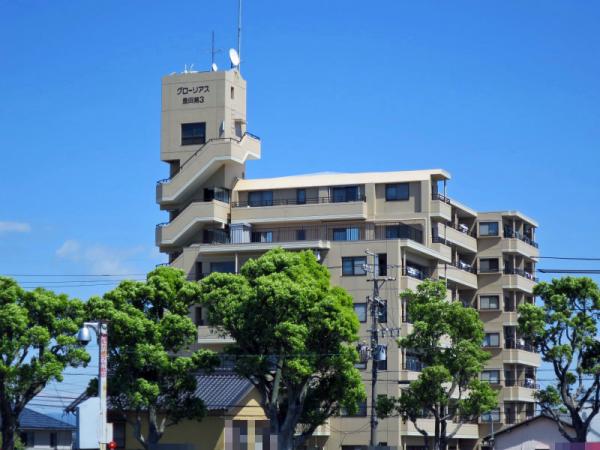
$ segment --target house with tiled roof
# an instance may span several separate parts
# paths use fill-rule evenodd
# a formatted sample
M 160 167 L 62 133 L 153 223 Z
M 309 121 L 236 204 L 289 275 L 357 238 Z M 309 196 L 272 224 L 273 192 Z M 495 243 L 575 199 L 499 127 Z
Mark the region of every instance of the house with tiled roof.
M 72 448 L 74 426 L 68 423 L 54 418 L 26 407 L 19 417 L 19 428 L 20 438 L 26 449 L 44 449 L 69 450 Z

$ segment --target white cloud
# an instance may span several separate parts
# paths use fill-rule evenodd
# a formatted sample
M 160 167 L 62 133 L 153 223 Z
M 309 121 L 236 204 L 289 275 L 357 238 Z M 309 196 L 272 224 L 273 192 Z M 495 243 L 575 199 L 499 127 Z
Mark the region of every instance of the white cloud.
M 123 275 L 133 273 L 137 271 L 133 265 L 128 260 L 135 256 L 140 254 L 145 251 L 144 247 L 140 246 L 128 248 L 115 248 L 97 244 L 91 245 L 86 245 L 76 240 L 71 239 L 66 241 L 57 249 L 56 254 L 59 258 L 81 263 L 86 266 L 91 274 L 100 275 L 100 274 Z
M 21 222 L 4 221 L 0 221 L 0 234 L 13 232 L 16 233 L 26 233 L 31 231 L 31 226 L 29 223 Z

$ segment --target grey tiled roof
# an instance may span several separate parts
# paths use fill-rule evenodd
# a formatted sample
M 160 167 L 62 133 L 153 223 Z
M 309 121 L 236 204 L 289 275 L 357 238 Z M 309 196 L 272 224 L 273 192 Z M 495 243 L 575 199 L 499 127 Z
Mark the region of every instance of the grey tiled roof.
M 30 409 L 25 408 L 19 416 L 19 429 L 24 430 L 75 430 L 74 426 L 65 422 L 58 420 L 46 415 Z
M 238 406 L 240 401 L 249 393 L 253 386 L 247 379 L 236 374 L 229 370 L 220 370 L 210 374 L 205 374 L 197 376 L 197 389 L 195 393 L 205 403 L 207 410 L 211 411 L 228 409 L 235 406 Z

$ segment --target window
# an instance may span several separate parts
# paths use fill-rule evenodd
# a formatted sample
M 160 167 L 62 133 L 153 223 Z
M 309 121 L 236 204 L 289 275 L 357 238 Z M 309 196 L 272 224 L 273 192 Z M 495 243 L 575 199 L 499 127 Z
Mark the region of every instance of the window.
M 499 308 L 499 296 L 497 295 L 483 295 L 479 297 L 479 309 L 484 310 L 498 310 Z
M 198 260 L 195 264 L 195 268 L 196 280 L 199 280 L 203 278 L 204 276 L 202 269 L 203 270 L 202 262 L 198 262 Z
M 344 187 L 336 187 L 332 188 L 332 202 L 343 202 L 358 201 L 360 197 L 359 190 L 359 186 L 348 186 Z
M 498 236 L 499 232 L 498 222 L 480 222 L 479 225 L 479 235 L 482 236 Z
M 273 191 L 253 191 L 248 193 L 248 202 L 249 206 L 257 207 L 260 206 L 273 206 Z
M 296 240 L 298 241 L 302 241 L 306 240 L 306 230 L 302 229 L 298 230 L 296 230 Z
M 498 370 L 484 370 L 481 375 L 481 380 L 487 382 L 491 384 L 499 384 L 500 371 Z
M 500 411 L 499 409 L 495 409 L 487 413 L 482 414 L 481 417 L 481 421 L 484 422 L 500 422 Z
M 349 414 L 347 410 L 345 408 L 341 408 L 340 412 L 342 416 L 351 417 L 366 417 L 367 415 L 367 402 L 366 400 L 362 400 L 359 405 L 358 410 L 355 414 Z
M 489 258 L 485 259 L 480 259 L 479 264 L 479 272 L 483 273 L 492 272 L 498 272 L 499 270 L 499 263 L 497 258 Z
M 385 189 L 386 201 L 403 201 L 409 199 L 409 183 L 398 183 L 396 184 L 386 184 Z
M 333 241 L 354 241 L 359 240 L 359 228 L 355 227 L 349 227 L 347 228 L 339 228 L 333 229 Z
M 194 309 L 194 318 L 193 318 L 195 326 L 202 326 L 207 324 L 205 321 L 204 316 L 204 312 L 201 306 L 196 306 Z
M 378 254 L 377 257 L 377 275 L 380 276 L 387 276 L 387 255 L 388 254 L 384 253 L 382 254 Z
M 195 145 L 204 144 L 206 140 L 206 125 L 203 121 L 198 123 L 189 123 L 181 125 L 181 146 L 190 145 Z
M 355 303 L 354 306 L 354 311 L 358 318 L 359 322 L 364 323 L 367 321 L 367 304 L 365 303 Z
M 251 242 L 269 243 L 273 242 L 273 235 L 272 231 L 253 231 L 251 234 Z
M 210 265 L 210 273 L 216 272 L 221 273 L 235 273 L 235 261 L 226 261 L 222 262 L 211 262 Z
M 50 447 L 55 448 L 57 447 L 57 433 L 55 432 L 50 432 L 50 444 L 49 442 Z
M 342 276 L 357 276 L 366 275 L 365 264 L 366 266 L 366 257 L 342 257 Z
M 20 433 L 20 437 L 21 441 L 25 447 L 34 447 L 35 445 L 35 441 L 34 436 L 35 438 L 35 433 L 30 431 L 31 432 L 24 432 Z
M 232 420 L 232 440 L 233 448 L 237 450 L 248 450 L 248 422 L 243 420 Z
M 233 99 L 234 99 L 235 95 L 235 90 L 233 86 L 230 89 L 230 98 Z
M 236 137 L 241 139 L 243 136 L 243 122 L 239 120 L 237 120 L 234 122 L 234 126 L 235 132 Z
M 296 203 L 299 204 L 305 204 L 306 202 L 306 190 L 304 189 L 297 189 L 296 194 Z
M 499 347 L 499 333 L 486 333 L 484 337 L 483 346 L 484 347 Z
M 387 370 L 387 358 L 386 360 L 376 361 L 378 370 Z
M 385 227 L 385 239 L 410 239 L 422 243 L 422 234 L 421 230 L 407 225 L 389 225 Z
M 382 304 L 379 305 L 378 310 L 378 322 L 381 323 L 387 323 L 387 300 L 382 300 Z
M 217 200 L 226 203 L 230 203 L 230 191 L 225 188 L 216 187 L 214 188 L 204 188 L 204 201 L 209 202 L 213 200 Z

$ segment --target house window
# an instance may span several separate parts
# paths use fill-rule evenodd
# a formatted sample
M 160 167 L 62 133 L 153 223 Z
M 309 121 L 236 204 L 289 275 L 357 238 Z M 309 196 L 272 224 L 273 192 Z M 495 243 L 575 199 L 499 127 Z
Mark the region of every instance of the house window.
M 499 232 L 498 222 L 480 222 L 479 225 L 479 235 L 482 236 L 498 236 Z
M 253 191 L 248 193 L 248 202 L 249 206 L 257 207 L 260 206 L 273 206 L 273 191 Z
M 479 297 L 479 310 L 499 310 L 499 295 L 483 295 Z
M 484 347 L 499 347 L 499 333 L 486 333 L 484 337 L 483 346 Z
M 499 270 L 499 263 L 497 258 L 490 258 L 486 259 L 480 259 L 479 262 L 479 272 L 483 273 L 494 272 L 498 272 Z
M 333 241 L 355 241 L 359 240 L 359 228 L 355 227 L 348 227 L 346 228 L 339 228 L 333 229 Z
M 247 421 L 241 420 L 234 420 L 232 428 L 232 448 L 238 450 L 248 450 L 248 425 Z
M 50 432 L 50 435 L 49 444 L 51 448 L 56 448 L 57 446 L 57 433 L 55 432 Z
M 500 371 L 498 370 L 484 370 L 481 375 L 482 382 L 483 381 L 485 381 L 491 384 L 499 384 Z
M 493 422 L 500 422 L 500 411 L 498 408 L 486 413 L 485 413 L 481 415 L 481 421 L 484 422 L 488 423 Z
M 269 243 L 273 242 L 273 235 L 272 231 L 253 231 L 251 234 L 251 241 L 254 242 L 265 243 Z
M 367 304 L 365 303 L 355 303 L 354 306 L 354 311 L 358 318 L 359 322 L 364 323 L 367 321 Z
M 398 183 L 394 184 L 385 184 L 385 191 L 386 201 L 403 201 L 409 199 L 409 183 Z
M 358 410 L 355 414 L 350 415 L 346 409 L 342 407 L 340 412 L 341 416 L 352 417 L 366 417 L 367 415 L 367 402 L 366 400 L 362 400 L 359 405 Z
M 302 241 L 306 240 L 306 230 L 302 229 L 298 230 L 296 230 L 296 240 L 298 241 Z
M 181 146 L 190 145 L 195 145 L 204 144 L 206 140 L 206 123 L 202 122 L 194 123 L 181 124 Z
M 377 257 L 377 267 L 376 272 L 378 276 L 387 276 L 387 255 L 388 254 L 384 253 L 382 254 L 378 254 Z
M 347 186 L 343 187 L 336 187 L 332 188 L 332 202 L 343 202 L 358 201 L 360 197 L 359 190 L 359 186 Z
M 235 273 L 235 261 L 225 261 L 221 262 L 211 262 L 210 265 L 210 273 L 218 272 L 219 273 Z
M 366 275 L 365 264 L 366 266 L 366 257 L 342 257 L 342 276 L 357 276 Z
M 306 190 L 304 189 L 297 189 L 296 194 L 296 203 L 299 204 L 305 204 L 306 202 Z

